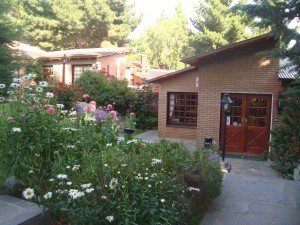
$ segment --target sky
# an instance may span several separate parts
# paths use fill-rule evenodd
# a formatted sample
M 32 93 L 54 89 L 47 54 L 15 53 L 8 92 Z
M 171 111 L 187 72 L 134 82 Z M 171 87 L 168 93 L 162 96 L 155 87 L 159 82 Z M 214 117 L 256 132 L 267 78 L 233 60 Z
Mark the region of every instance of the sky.
M 155 24 L 156 21 L 160 16 L 163 12 L 166 15 L 170 16 L 174 15 L 177 4 L 181 1 L 182 3 L 183 10 L 187 16 L 188 17 L 193 17 L 195 14 L 194 7 L 194 3 L 198 0 L 129 0 L 129 2 L 135 3 L 135 9 L 137 14 L 141 13 L 144 15 L 141 23 L 129 36 L 130 39 L 134 39 L 139 37 L 143 32 L 148 27 Z

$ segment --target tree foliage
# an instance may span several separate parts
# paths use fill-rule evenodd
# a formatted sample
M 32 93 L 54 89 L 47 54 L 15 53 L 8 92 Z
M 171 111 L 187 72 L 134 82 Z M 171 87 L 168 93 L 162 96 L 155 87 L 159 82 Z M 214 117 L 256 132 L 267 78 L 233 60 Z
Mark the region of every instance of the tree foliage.
M 251 37 L 257 35 L 260 31 L 251 28 L 251 24 L 247 24 L 246 18 L 243 14 L 237 15 L 230 11 L 232 0 L 210 0 L 204 1 L 200 0 L 197 4 L 196 9 L 197 16 L 192 19 L 193 24 L 198 31 L 194 35 L 191 42 L 191 45 L 194 49 L 196 53 L 204 52 L 221 47 L 225 45 L 237 42 Z
M 271 31 L 269 35 L 279 39 L 279 43 L 278 48 L 271 52 L 268 52 L 273 56 L 283 58 L 289 58 L 290 62 L 296 67 L 296 69 L 300 75 L 300 42 L 299 44 L 300 36 L 300 5 L 298 0 L 262 0 L 255 4 L 239 5 L 234 8 L 238 14 L 242 14 L 247 15 L 248 19 L 253 20 L 257 19 L 256 26 L 264 29 L 269 28 Z
M 142 53 L 146 54 L 150 64 L 152 68 L 175 69 L 179 69 L 183 67 L 183 64 L 179 61 L 188 55 L 189 51 L 188 43 L 190 31 L 188 27 L 188 21 L 182 10 L 180 3 L 176 9 L 176 13 L 174 17 L 168 18 L 163 15 L 161 17 L 155 25 L 151 27 L 138 39 L 134 40 L 130 43 L 129 47 L 132 53 L 137 57 Z
M 11 10 L 12 4 L 11 6 L 11 1 L 7 0 L 1 0 L 0 3 L 0 31 L 1 29 L 0 36 L 0 83 L 3 83 L 7 84 L 10 82 L 11 76 L 11 72 L 14 68 L 17 65 L 14 65 L 14 58 L 10 49 L 8 46 L 9 43 L 10 45 L 13 39 L 14 41 L 17 35 L 16 34 L 15 27 L 12 22 L 9 14 Z
M 45 49 L 54 50 L 66 48 L 100 47 L 103 41 L 108 41 L 115 45 L 119 45 L 123 44 L 128 35 L 136 25 L 138 21 L 134 18 L 132 10 L 133 5 L 128 5 L 120 0 L 109 0 L 105 1 L 101 0 L 62 0 L 18 0 L 18 6 L 14 16 L 16 20 L 24 29 L 23 40 L 33 45 L 39 46 Z

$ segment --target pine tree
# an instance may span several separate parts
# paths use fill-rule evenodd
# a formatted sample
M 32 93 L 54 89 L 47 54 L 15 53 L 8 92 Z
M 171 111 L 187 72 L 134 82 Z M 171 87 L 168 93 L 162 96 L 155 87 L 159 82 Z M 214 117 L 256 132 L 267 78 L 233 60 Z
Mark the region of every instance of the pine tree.
M 107 1 L 99 0 L 63 0 L 65 1 L 57 0 L 48 1 L 46 0 L 19 0 L 19 6 L 15 12 L 15 18 L 17 22 L 21 24 L 24 29 L 23 41 L 49 50 L 59 50 L 63 48 L 75 48 L 100 47 L 103 41 L 111 41 L 117 44 L 122 44 L 137 22 L 131 13 L 132 7 L 119 0 L 111 0 Z
M 194 48 L 196 54 L 197 53 L 204 52 L 210 50 L 218 48 L 228 44 L 234 43 L 250 37 L 255 36 L 259 32 L 251 28 L 251 26 L 247 26 L 244 15 L 236 15 L 230 11 L 232 0 L 210 0 L 204 1 L 200 0 L 196 8 L 197 17 L 191 20 L 198 31 L 195 33 L 190 45 Z
M 11 73 L 12 71 L 15 67 L 14 58 L 10 49 L 7 45 L 11 44 L 12 40 L 16 38 L 17 34 L 15 30 L 15 28 L 10 18 L 9 12 L 11 11 L 11 6 L 12 8 L 11 1 L 9 0 L 1 0 L 0 3 L 0 57 L 0 83 L 3 83 L 7 85 L 10 83 L 11 79 Z
M 233 9 L 239 14 L 247 15 L 248 21 L 254 20 L 258 21 L 254 24 L 258 27 L 266 29 L 270 29 L 270 35 L 278 39 L 279 43 L 276 49 L 268 53 L 273 56 L 281 58 L 289 58 L 290 62 L 294 65 L 296 70 L 298 71 L 298 76 L 300 73 L 300 16 L 300 4 L 299 0 L 261 0 L 256 4 L 238 5 Z

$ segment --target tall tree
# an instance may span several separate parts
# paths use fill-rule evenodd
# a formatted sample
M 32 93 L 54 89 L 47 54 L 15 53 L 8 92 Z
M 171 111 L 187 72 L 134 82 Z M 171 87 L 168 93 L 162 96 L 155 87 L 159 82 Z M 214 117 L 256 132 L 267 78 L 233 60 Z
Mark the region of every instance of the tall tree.
M 11 80 L 11 72 L 15 67 L 14 62 L 14 58 L 10 49 L 8 46 L 16 37 L 16 29 L 10 18 L 11 17 L 10 13 L 12 8 L 12 1 L 8 0 L 1 0 L 0 3 L 0 31 L 1 29 L 0 36 L 0 83 L 3 83 L 7 85 Z
M 256 20 L 256 26 L 265 29 L 270 29 L 270 35 L 278 39 L 279 43 L 276 49 L 270 52 L 269 53 L 273 56 L 283 58 L 288 58 L 298 72 L 298 75 L 300 75 L 300 4 L 299 0 L 260 0 L 257 4 L 237 5 L 234 9 L 238 14 L 242 14 L 247 15 L 248 20 Z
M 130 14 L 132 6 L 126 5 L 125 1 L 115 0 L 64 0 L 19 0 L 19 7 L 16 13 L 16 18 L 20 24 L 24 26 L 24 35 L 23 40 L 31 44 L 37 45 L 45 49 L 49 49 L 54 50 L 64 48 L 100 47 L 103 41 L 111 41 L 117 44 L 122 44 L 135 25 L 136 21 L 128 18 L 134 15 Z M 123 26 L 122 32 L 118 32 L 119 27 L 115 25 Z M 113 35 L 117 33 L 120 35 Z
M 200 0 L 196 6 L 196 10 L 197 16 L 191 20 L 198 31 L 194 35 L 191 42 L 191 47 L 192 45 L 196 53 L 198 53 L 218 48 L 222 46 L 236 42 L 256 35 L 257 31 L 256 31 L 246 24 L 245 15 L 237 15 L 230 11 L 230 8 L 232 4 L 232 0 L 205 0 L 207 1 Z
M 131 42 L 129 48 L 135 51 L 136 56 L 142 53 L 146 54 L 150 64 L 152 68 L 175 69 L 181 69 L 184 65 L 179 60 L 187 56 L 188 52 L 188 40 L 190 31 L 188 27 L 188 21 L 182 10 L 180 3 L 176 9 L 176 13 L 174 17 L 168 18 L 163 15 L 161 17 L 155 25 L 146 30 L 144 34 L 138 39 Z

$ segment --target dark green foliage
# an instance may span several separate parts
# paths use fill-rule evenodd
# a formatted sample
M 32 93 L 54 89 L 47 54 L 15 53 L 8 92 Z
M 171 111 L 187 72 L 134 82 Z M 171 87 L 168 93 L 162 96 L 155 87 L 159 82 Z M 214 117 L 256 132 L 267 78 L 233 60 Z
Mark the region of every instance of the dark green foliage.
M 236 15 L 230 11 L 230 7 L 233 1 L 229 0 L 208 0 L 206 1 L 199 1 L 196 5 L 196 9 L 197 17 L 192 19 L 193 24 L 198 31 L 191 40 L 191 45 L 194 49 L 196 53 L 204 52 L 221 47 L 228 44 L 231 44 L 256 35 L 258 32 L 251 28 L 247 22 L 246 24 L 245 15 Z
M 43 70 L 42 63 L 38 60 L 32 60 L 27 62 L 23 65 L 26 71 L 26 73 L 31 73 L 35 74 L 36 77 L 35 78 L 36 81 L 40 81 L 44 80 Z
M 16 21 L 22 25 L 23 31 L 23 40 L 30 44 L 42 47 L 43 49 L 54 50 L 59 50 L 62 48 L 73 48 L 100 47 L 103 41 L 107 41 L 114 45 L 123 44 L 129 34 L 138 22 L 133 15 L 132 10 L 132 6 L 124 2 L 126 1 L 114 0 L 105 1 L 99 0 L 90 0 L 86 1 L 76 0 L 54 0 L 50 1 L 40 0 L 18 0 L 18 5 L 14 10 L 14 17 Z
M 62 83 L 59 83 L 57 84 L 51 88 L 55 96 L 57 102 L 64 105 L 64 110 L 70 110 L 81 98 L 81 93 L 82 89 L 78 87 L 75 87 L 75 86 Z
M 133 105 L 133 111 L 136 115 L 138 128 L 143 129 L 155 129 L 157 128 L 158 106 L 158 93 L 153 92 L 152 90 L 153 86 L 151 84 L 150 86 L 146 86 L 141 90 L 136 91 L 135 93 L 135 97 Z
M 10 18 L 9 13 L 10 12 L 12 8 L 11 1 L 9 0 L 1 0 L 0 3 L 0 83 L 3 83 L 7 85 L 11 82 L 11 71 L 13 71 L 16 66 L 13 62 L 14 62 L 14 57 L 13 59 L 12 53 L 9 47 L 8 48 L 8 44 L 12 44 L 12 40 L 16 40 L 17 36 L 15 29 L 15 27 Z
M 112 78 L 108 78 L 100 72 L 100 73 L 88 71 L 83 73 L 81 77 L 76 81 L 76 86 L 81 86 L 83 94 L 88 93 L 91 99 L 95 100 L 99 106 L 105 106 L 108 104 L 113 104 L 115 110 L 119 112 L 120 115 L 126 115 L 126 112 L 131 110 L 134 97 L 131 89 L 127 87 L 127 82 L 124 80 L 119 80 Z
M 283 111 L 280 117 L 280 123 L 272 132 L 272 140 L 271 142 L 272 150 L 270 153 L 270 158 L 272 161 L 274 169 L 280 172 L 285 176 L 290 177 L 293 173 L 294 168 L 296 168 L 298 163 L 300 163 L 300 83 L 298 78 L 298 86 L 288 89 L 283 98 L 282 102 L 283 106 Z
M 295 0 L 263 0 L 255 4 L 239 5 L 234 8 L 236 12 L 247 16 L 248 20 L 252 21 L 256 18 L 261 18 L 261 21 L 255 23 L 255 26 L 261 28 L 271 30 L 270 35 L 280 40 L 276 50 L 271 51 L 267 53 L 279 58 L 284 58 L 288 57 L 293 65 L 296 66 L 296 69 L 300 75 L 300 44 L 299 21 L 297 26 L 297 20 L 299 20 L 300 12 L 300 6 L 299 1 Z M 296 40 L 296 44 L 292 47 L 288 46 L 290 45 L 292 40 Z

